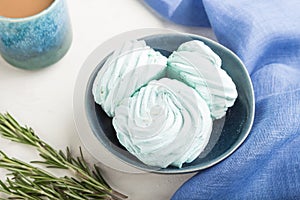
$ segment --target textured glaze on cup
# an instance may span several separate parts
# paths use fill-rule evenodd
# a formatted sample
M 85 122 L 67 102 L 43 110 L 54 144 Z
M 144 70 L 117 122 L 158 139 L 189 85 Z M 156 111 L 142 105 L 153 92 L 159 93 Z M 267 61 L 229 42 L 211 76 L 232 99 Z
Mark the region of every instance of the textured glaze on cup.
M 27 69 L 37 69 L 45 67 L 55 63 L 63 57 L 70 47 L 72 39 L 72 32 L 70 20 L 65 0 L 55 0 L 47 9 L 36 15 L 23 18 L 12 18 L 0 17 L 0 52 L 3 58 L 9 63 L 16 67 Z

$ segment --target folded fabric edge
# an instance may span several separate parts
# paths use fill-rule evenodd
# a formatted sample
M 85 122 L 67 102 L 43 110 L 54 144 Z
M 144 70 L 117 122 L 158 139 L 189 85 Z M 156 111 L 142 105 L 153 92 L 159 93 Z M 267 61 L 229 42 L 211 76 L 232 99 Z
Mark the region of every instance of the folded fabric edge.
M 173 2 L 173 0 L 144 0 L 144 1 L 148 8 L 163 18 L 177 24 L 188 26 L 195 26 L 210 27 L 210 23 L 208 18 L 204 7 L 202 1 L 196 0 L 184 0 L 186 1 L 180 0 L 176 2 L 178 3 Z

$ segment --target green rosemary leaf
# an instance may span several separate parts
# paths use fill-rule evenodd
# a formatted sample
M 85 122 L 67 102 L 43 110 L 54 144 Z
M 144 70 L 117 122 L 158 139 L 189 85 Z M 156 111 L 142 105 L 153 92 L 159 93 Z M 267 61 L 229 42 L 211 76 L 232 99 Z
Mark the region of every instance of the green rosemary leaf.
M 108 184 L 103 178 L 101 174 L 100 170 L 98 166 L 94 165 L 94 169 L 93 174 L 94 176 L 97 180 L 99 182 L 107 186 L 108 186 Z
M 62 150 L 59 150 L 59 155 L 65 160 L 67 160 L 67 157 L 66 156 Z M 67 148 L 68 150 L 68 147 Z
M 5 191 L 10 192 L 10 189 L 3 183 L 4 182 L 0 180 L 0 191 L 4 192 Z
M 3 137 L 12 141 L 28 145 L 36 148 L 42 160 L 32 161 L 29 164 L 20 160 L 7 156 L 4 152 L 0 150 L 0 168 L 4 168 L 10 172 L 7 176 L 12 177 L 6 179 L 6 182 L 0 181 L 0 192 L 8 194 L 10 199 L 22 199 L 35 200 L 46 199 L 53 200 L 60 199 L 64 200 L 73 199 L 81 200 L 92 199 L 104 199 L 119 200 L 126 199 L 126 196 L 116 191 L 112 190 L 102 177 L 101 172 L 95 165 L 92 171 L 84 157 L 81 148 L 79 150 L 80 156 L 78 157 L 72 155 L 72 153 L 68 147 L 66 148 L 66 152 L 56 150 L 37 136 L 32 128 L 25 126 L 21 126 L 9 113 L 3 114 L 0 113 L 0 133 Z M 38 164 L 43 165 L 48 168 L 54 168 L 66 170 L 74 175 L 70 177 L 66 176 L 62 177 L 57 177 L 46 171 L 30 164 Z

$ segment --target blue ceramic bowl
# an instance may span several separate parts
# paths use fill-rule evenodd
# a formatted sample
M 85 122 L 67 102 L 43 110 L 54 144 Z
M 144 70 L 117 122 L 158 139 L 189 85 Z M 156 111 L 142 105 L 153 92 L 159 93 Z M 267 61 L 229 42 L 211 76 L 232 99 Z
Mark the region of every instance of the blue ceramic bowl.
M 161 34 L 151 35 L 143 38 L 149 46 L 159 51 L 166 56 L 169 56 L 173 51 L 177 49 L 179 45 L 193 39 L 202 41 L 220 56 L 223 62 L 222 67 L 231 77 L 237 86 L 238 96 L 233 107 L 229 108 L 225 117 L 214 122 L 212 135 L 207 147 L 199 157 L 191 163 L 184 164 L 182 168 L 170 167 L 164 169 L 152 167 L 144 164 L 124 149 L 117 139 L 115 131 L 112 125 L 112 119 L 108 117 L 99 105 L 94 102 L 92 91 L 92 86 L 95 78 L 106 59 L 101 60 L 98 65 L 93 71 L 90 76 L 86 87 L 85 100 L 85 108 L 88 121 L 93 133 L 101 144 L 110 152 L 124 162 L 135 167 L 146 171 L 150 171 L 160 173 L 181 173 L 192 172 L 204 169 L 214 165 L 226 158 L 238 148 L 247 137 L 252 126 L 254 115 L 254 96 L 251 81 L 245 67 L 238 57 L 232 52 L 223 46 L 209 39 L 195 35 L 171 33 L 172 34 Z
M 55 0 L 48 8 L 33 16 L 22 18 L 12 18 L 0 17 L 0 53 L 7 62 L 16 67 L 30 70 L 42 68 L 53 64 L 62 58 L 66 53 L 70 47 L 72 39 L 72 32 L 70 20 L 67 7 L 65 0 Z

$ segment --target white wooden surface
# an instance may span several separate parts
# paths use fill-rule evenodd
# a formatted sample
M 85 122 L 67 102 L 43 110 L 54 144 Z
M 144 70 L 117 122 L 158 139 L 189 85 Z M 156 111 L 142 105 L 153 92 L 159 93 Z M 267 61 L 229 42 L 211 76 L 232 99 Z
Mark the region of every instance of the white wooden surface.
M 0 56 L 0 112 L 9 112 L 19 121 L 23 124 L 31 126 L 40 137 L 57 149 L 65 149 L 66 146 L 70 146 L 74 151 L 78 153 L 77 148 L 82 145 L 77 135 L 73 117 L 72 101 L 75 82 L 78 73 L 83 63 L 89 54 L 100 44 L 111 37 L 126 31 L 143 28 L 168 28 L 186 32 L 198 34 L 209 37 L 214 38 L 212 31 L 206 28 L 186 27 L 176 25 L 165 20 L 155 15 L 142 1 L 136 0 L 67 0 L 73 29 L 73 42 L 69 51 L 65 57 L 57 63 L 47 68 L 36 71 L 27 71 L 18 69 L 7 64 Z M 140 200 L 154 199 L 159 200 L 169 199 L 179 186 L 194 174 L 170 175 L 162 175 L 147 173 L 130 174 L 114 170 L 100 164 L 103 174 L 112 187 L 128 195 L 129 199 Z M 25 161 L 38 158 L 36 152 L 29 147 L 14 143 L 0 138 L 0 149 L 6 152 L 11 156 L 19 158 Z M 4 180 L 6 172 L 0 168 L 0 177 Z M 85 152 L 91 163 L 97 162 Z

